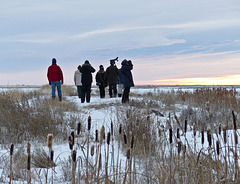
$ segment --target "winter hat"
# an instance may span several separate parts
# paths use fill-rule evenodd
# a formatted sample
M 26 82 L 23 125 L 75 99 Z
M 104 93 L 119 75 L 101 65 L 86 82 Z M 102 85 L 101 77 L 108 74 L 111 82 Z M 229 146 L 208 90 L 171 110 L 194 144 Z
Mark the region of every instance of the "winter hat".
M 127 63 L 128 61 L 125 59 L 124 59 L 121 64 L 123 65 Z
M 100 65 L 99 68 L 102 69 L 104 68 L 103 65 Z
M 87 60 L 86 59 L 85 64 L 89 64 L 89 61 Z
M 77 68 L 79 71 L 81 69 L 81 65 L 80 64 Z
M 56 63 L 56 59 L 54 57 L 52 60 L 52 63 Z

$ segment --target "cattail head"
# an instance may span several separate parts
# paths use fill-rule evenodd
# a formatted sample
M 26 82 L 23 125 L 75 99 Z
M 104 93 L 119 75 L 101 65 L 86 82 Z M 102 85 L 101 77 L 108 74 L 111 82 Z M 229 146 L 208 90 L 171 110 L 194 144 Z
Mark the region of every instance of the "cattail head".
M 75 140 L 75 136 L 74 131 L 71 132 L 72 139 L 72 143 L 74 146 Z
M 179 134 L 180 129 L 178 127 L 177 129 L 177 139 L 181 138 L 180 137 L 180 132 Z
M 27 170 L 30 171 L 31 167 L 31 156 L 32 155 L 28 154 L 27 163 Z
M 184 130 L 186 135 L 187 129 L 187 119 L 185 119 L 185 129 Z
M 91 156 L 95 155 L 94 154 L 94 145 L 92 145 L 91 148 Z
M 207 131 L 207 137 L 209 145 L 210 148 L 212 144 L 212 138 L 210 130 L 210 128 L 208 128 Z
M 238 143 L 238 136 L 236 131 L 234 129 L 234 134 L 235 142 L 236 146 Z
M 88 131 L 90 131 L 91 127 L 91 116 L 89 116 L 88 119 Z
M 127 144 L 127 136 L 124 132 L 124 143 Z
M 169 131 L 169 141 L 171 145 L 172 142 L 172 128 L 170 128 Z
M 10 154 L 12 157 L 14 149 L 14 144 L 11 144 L 10 150 Z
M 232 111 L 233 121 L 233 126 L 235 131 L 237 131 L 236 122 L 236 118 L 234 112 L 235 111 Z
M 54 155 L 54 150 L 51 150 L 51 154 L 50 157 L 51 161 L 53 161 Z
M 105 127 L 103 125 L 100 132 L 100 144 L 104 143 L 103 142 L 103 140 L 105 136 Z
M 182 147 L 183 154 L 185 155 L 186 151 L 186 147 L 185 143 Z
M 128 149 L 127 152 L 127 159 L 130 159 L 130 149 Z
M 224 144 L 228 143 L 227 142 L 227 132 L 226 134 L 227 130 L 227 126 L 225 124 L 223 127 L 223 132 Z
M 111 134 L 113 137 L 113 124 L 111 120 Z
M 181 141 L 178 141 L 178 156 L 180 154 L 181 150 Z
M 28 155 L 30 155 L 31 147 L 31 143 L 28 142 L 27 145 L 27 151 Z
M 202 144 L 204 144 L 204 130 L 202 130 Z
M 221 135 L 221 124 L 219 124 L 219 135 Z
M 102 163 L 101 154 L 100 152 L 99 159 L 98 171 L 100 171 L 102 167 Z
M 69 143 L 69 147 L 72 151 L 73 147 L 73 139 L 71 135 L 70 135 L 68 139 Z
M 131 149 L 133 149 L 134 143 L 134 136 L 132 136 L 131 143 Z
M 217 155 L 221 154 L 220 153 L 220 144 L 219 140 L 216 141 L 216 145 Z
M 122 124 L 120 124 L 119 127 L 119 133 L 121 136 L 122 132 Z
M 77 129 L 77 135 L 79 135 L 81 130 L 81 123 L 79 121 Z
M 193 129 L 193 134 L 195 138 L 196 135 L 196 124 L 194 122 Z
M 98 142 L 98 130 L 96 130 L 95 133 L 95 141 Z
M 72 154 L 72 158 L 73 162 L 76 162 L 76 155 L 77 153 L 75 149 Z
M 107 137 L 107 143 L 109 146 L 110 142 L 110 134 L 111 136 L 110 132 L 108 132 Z
M 47 139 L 47 144 L 49 149 L 52 150 L 53 134 L 48 134 Z

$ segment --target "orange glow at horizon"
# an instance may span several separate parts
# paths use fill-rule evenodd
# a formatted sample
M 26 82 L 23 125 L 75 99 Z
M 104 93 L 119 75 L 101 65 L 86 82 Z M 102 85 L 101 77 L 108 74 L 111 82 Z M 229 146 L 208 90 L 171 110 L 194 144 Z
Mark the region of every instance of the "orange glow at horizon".
M 194 78 L 187 78 L 171 79 L 157 80 L 151 81 L 150 80 L 148 84 L 157 85 L 240 85 L 240 75 L 230 75 L 232 76 L 214 77 L 208 77 L 202 78 L 198 77 Z M 146 82 L 141 82 L 142 84 L 147 82 L 145 81 Z

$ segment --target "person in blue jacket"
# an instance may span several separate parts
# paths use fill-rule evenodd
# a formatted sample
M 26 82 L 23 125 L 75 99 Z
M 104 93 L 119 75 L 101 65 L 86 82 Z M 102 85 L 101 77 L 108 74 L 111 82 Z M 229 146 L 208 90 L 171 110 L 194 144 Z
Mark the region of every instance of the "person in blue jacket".
M 122 97 L 122 103 L 127 103 L 129 102 L 129 98 L 130 88 L 134 86 L 133 78 L 132 75 L 131 70 L 133 69 L 133 65 L 131 61 L 132 60 L 128 60 L 124 59 L 121 64 L 122 65 L 121 70 L 122 79 L 124 80 L 122 80 L 124 87 L 124 89 Z

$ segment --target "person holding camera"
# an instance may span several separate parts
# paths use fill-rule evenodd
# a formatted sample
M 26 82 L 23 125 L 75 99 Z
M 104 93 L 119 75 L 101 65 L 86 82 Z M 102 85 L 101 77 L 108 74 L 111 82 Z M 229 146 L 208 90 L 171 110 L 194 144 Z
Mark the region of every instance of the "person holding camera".
M 96 80 L 96 84 L 99 88 L 100 94 L 100 98 L 105 98 L 105 91 L 106 83 L 104 79 L 105 73 L 103 65 L 100 65 L 99 67 L 99 71 L 97 73 L 95 78 Z
M 121 64 L 122 65 L 121 70 L 121 72 L 123 80 L 124 89 L 122 97 L 122 103 L 127 103 L 129 102 L 129 98 L 130 88 L 134 86 L 133 78 L 132 75 L 131 70 L 133 69 L 133 65 L 131 61 L 132 60 L 128 60 L 124 59 Z

